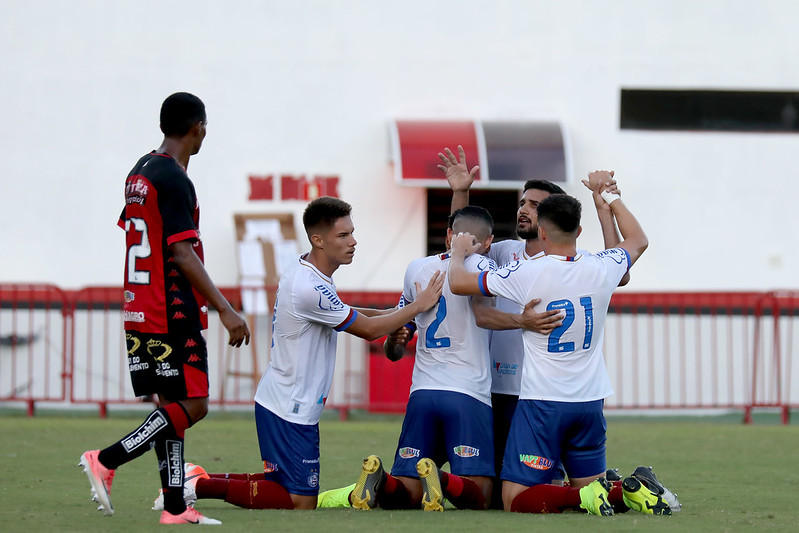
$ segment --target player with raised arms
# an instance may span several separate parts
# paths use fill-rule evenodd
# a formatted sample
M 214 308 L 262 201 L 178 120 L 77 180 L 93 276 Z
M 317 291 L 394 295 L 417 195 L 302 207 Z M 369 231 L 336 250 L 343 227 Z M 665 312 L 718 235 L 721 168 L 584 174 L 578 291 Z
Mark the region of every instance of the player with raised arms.
M 612 515 L 614 505 L 625 505 L 652 514 L 669 514 L 670 510 L 663 498 L 634 475 L 612 485 L 606 480 L 604 398 L 613 393 L 602 352 L 605 320 L 611 297 L 619 282 L 648 246 L 648 240 L 637 220 L 616 194 L 602 191 L 603 197 L 612 209 L 623 238 L 618 247 L 594 255 L 578 253 L 575 242 L 580 232 L 581 205 L 577 200 L 567 195 L 552 195 L 540 202 L 537 208 L 539 231 L 545 254 L 528 261 L 517 261 L 492 272 L 474 273 L 464 267 L 465 258 L 480 248 L 473 235 L 461 234 L 454 237 L 448 275 L 451 290 L 457 294 L 499 295 L 522 304 L 534 296 L 542 298 L 540 309 L 562 309 L 566 312 L 563 324 L 547 335 L 529 331 L 523 333 L 525 354 L 520 399 L 512 422 L 502 470 L 504 507 L 506 511 L 529 512 L 560 512 L 566 509 L 585 509 L 591 514 Z M 570 486 L 550 485 L 557 462 L 562 460 L 570 480 Z

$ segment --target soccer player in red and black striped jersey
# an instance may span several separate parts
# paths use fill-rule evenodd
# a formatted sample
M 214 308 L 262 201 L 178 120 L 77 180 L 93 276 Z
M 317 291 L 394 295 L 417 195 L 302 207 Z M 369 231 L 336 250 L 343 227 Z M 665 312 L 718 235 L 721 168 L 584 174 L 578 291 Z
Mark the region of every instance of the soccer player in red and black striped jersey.
M 153 448 L 156 452 L 164 497 L 161 523 L 220 523 L 202 515 L 184 502 L 183 440 L 185 430 L 205 416 L 208 410 L 208 374 L 207 352 L 202 330 L 207 328 L 208 302 L 216 309 L 229 335 L 229 344 L 236 347 L 249 343 L 250 333 L 245 319 L 235 311 L 213 283 L 203 264 L 203 252 L 199 229 L 199 206 L 193 185 L 186 172 L 190 157 L 199 151 L 206 134 L 206 114 L 203 102 L 190 93 L 174 93 L 163 102 L 160 115 L 160 127 L 165 136 L 161 146 L 140 159 L 128 175 L 125 186 L 125 206 L 118 223 L 126 232 L 126 255 L 124 293 L 124 313 L 129 369 L 135 394 L 139 396 L 157 394 L 160 407 L 148 415 L 145 421 L 131 433 L 105 449 L 84 452 L 80 462 L 89 477 L 94 498 L 106 516 L 114 513 L 109 494 L 115 469 Z

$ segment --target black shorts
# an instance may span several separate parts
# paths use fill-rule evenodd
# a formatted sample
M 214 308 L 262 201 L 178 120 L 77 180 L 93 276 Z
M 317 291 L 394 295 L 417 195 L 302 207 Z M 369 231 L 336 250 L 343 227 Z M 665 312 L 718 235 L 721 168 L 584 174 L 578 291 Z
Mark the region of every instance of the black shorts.
M 190 398 L 208 398 L 209 387 L 208 380 L 208 363 L 206 343 L 201 331 L 164 334 L 143 333 L 135 331 L 126 331 L 129 369 L 134 392 L 136 396 L 159 394 L 172 401 Z

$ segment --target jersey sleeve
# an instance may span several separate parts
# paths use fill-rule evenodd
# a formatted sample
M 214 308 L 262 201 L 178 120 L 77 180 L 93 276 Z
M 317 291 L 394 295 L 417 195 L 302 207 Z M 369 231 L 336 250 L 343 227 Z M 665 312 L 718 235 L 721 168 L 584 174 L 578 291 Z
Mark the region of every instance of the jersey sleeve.
M 158 199 L 159 209 L 164 225 L 163 232 L 168 245 L 187 240 L 194 241 L 199 240 L 199 232 L 193 217 L 196 205 L 196 197 L 190 182 L 183 175 L 176 174 L 159 184 Z
M 532 270 L 532 263 L 525 261 L 515 261 L 497 269 L 483 271 L 480 275 L 479 281 L 481 292 L 486 296 L 500 296 L 520 304 L 524 303 L 523 299 L 527 292 L 532 279 L 527 271 Z
M 631 266 L 631 259 L 628 252 L 622 248 L 613 248 L 602 251 L 595 255 L 606 265 L 610 279 L 617 285 L 621 279 L 629 270 Z
M 311 322 L 319 323 L 333 328 L 337 331 L 342 331 L 349 327 L 354 322 L 358 315 L 357 311 L 342 302 L 338 296 L 334 287 L 328 284 L 319 283 L 308 290 L 299 291 L 295 296 L 295 310 L 300 317 Z

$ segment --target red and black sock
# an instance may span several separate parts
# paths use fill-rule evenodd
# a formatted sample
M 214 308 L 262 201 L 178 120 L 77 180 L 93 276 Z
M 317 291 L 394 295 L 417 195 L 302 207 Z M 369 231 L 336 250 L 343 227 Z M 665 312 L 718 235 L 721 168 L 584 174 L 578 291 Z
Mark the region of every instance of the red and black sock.
M 185 431 L 190 426 L 189 417 L 180 403 L 173 403 L 149 413 L 145 420 L 139 427 L 119 441 L 100 451 L 98 459 L 106 468 L 114 469 L 142 455 L 151 448 L 153 443 L 165 433 L 178 436 L 182 439 Z
M 479 486 L 473 481 L 467 478 L 444 472 L 440 472 L 440 480 L 443 493 L 452 504 L 459 509 L 465 509 L 480 510 L 485 509 L 485 498 Z
M 389 510 L 412 509 L 421 505 L 417 502 L 415 506 L 411 500 L 410 495 L 403 482 L 387 473 L 386 481 L 378 492 L 377 497 L 378 504 L 381 508 Z

